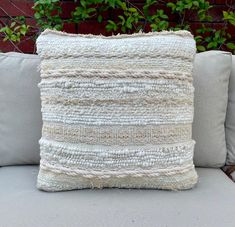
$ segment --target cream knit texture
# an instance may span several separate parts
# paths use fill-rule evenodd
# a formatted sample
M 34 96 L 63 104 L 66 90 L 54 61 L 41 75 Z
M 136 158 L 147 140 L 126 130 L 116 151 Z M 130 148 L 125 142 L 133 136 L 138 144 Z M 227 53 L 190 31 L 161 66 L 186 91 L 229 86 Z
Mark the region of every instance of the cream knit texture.
M 39 189 L 47 191 L 56 191 L 89 188 L 115 187 L 122 188 L 150 188 L 176 190 L 191 189 L 197 182 L 198 177 L 194 167 L 193 160 L 194 142 L 192 138 L 193 105 L 194 91 L 192 83 L 192 73 L 193 61 L 196 50 L 194 38 L 188 31 L 140 33 L 129 35 L 119 35 L 108 37 L 103 36 L 70 34 L 49 30 L 45 30 L 37 40 L 37 51 L 42 60 L 40 65 L 41 81 L 39 85 L 41 92 L 43 123 L 42 137 L 40 141 L 41 159 L 37 185 Z

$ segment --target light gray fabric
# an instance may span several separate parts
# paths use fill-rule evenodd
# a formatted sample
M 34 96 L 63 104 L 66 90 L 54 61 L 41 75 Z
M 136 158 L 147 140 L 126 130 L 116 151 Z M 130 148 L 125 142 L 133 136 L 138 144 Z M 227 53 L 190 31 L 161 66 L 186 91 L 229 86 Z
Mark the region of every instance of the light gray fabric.
M 227 152 L 228 150 L 226 164 L 229 165 L 235 165 L 235 55 L 233 55 L 232 58 L 232 72 L 230 77 L 229 86 L 229 91 L 228 104 L 226 120 L 225 127 L 226 138 Z
M 199 178 L 199 183 L 194 189 L 180 192 L 155 190 L 135 190 L 115 189 L 93 190 L 80 190 L 65 192 L 53 193 L 38 191 L 36 188 L 36 178 L 38 171 L 38 167 L 30 166 L 23 166 L 13 167 L 0 167 L 0 227 L 72 227 L 83 226 L 88 227 L 92 226 L 99 227 L 142 226 L 173 227 L 211 227 L 230 227 L 234 225 L 235 184 L 219 169 L 198 168 Z
M 231 54 L 227 52 L 217 51 L 208 51 L 196 55 L 194 63 L 194 71 L 193 75 L 195 91 L 194 110 L 195 110 L 192 134 L 193 132 L 193 138 L 196 142 L 194 154 L 194 162 L 196 166 L 209 167 L 222 167 L 225 162 L 227 152 L 226 148 L 224 124 L 225 120 L 228 96 L 228 87 L 231 70 L 231 63 L 232 61 Z
M 39 162 L 39 146 L 38 141 L 41 136 L 41 130 L 42 124 L 41 115 L 40 94 L 37 85 L 41 79 L 37 67 L 40 60 L 37 55 L 31 55 L 15 53 L 7 53 L 5 54 L 1 53 L 0 56 L 0 166 L 18 164 L 33 164 Z

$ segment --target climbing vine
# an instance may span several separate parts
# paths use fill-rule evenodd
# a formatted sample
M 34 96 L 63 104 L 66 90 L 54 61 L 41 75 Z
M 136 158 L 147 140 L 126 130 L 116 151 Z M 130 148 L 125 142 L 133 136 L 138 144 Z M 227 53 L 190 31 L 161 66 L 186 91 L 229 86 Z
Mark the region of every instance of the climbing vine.
M 199 52 L 212 49 L 227 50 L 235 53 L 235 43 L 230 41 L 232 36 L 228 31 L 229 26 L 235 27 L 235 3 L 228 5 L 228 10 L 222 12 L 223 23 L 218 30 L 209 26 L 213 19 L 209 12 L 214 7 L 210 5 L 209 1 L 203 0 L 180 0 L 176 1 L 150 0 L 145 0 L 143 4 L 135 4 L 127 0 L 74 0 L 78 6 L 71 13 L 71 17 L 67 19 L 62 19 L 62 5 L 63 1 L 57 0 L 35 0 L 33 8 L 34 12 L 34 16 L 37 26 L 28 25 L 24 16 L 11 18 L 9 23 L 3 24 L 0 30 L 0 33 L 5 39 L 17 44 L 26 36 L 33 33 L 32 38 L 35 38 L 43 30 L 47 28 L 59 30 L 63 30 L 65 23 L 76 23 L 78 26 L 83 21 L 92 19 L 104 24 L 106 31 L 110 33 L 132 33 L 141 31 L 146 32 L 150 31 L 175 30 L 185 29 L 191 31 L 194 35 L 197 45 L 197 49 Z M 196 29 L 191 28 L 190 20 L 191 16 L 197 17 L 197 19 L 200 23 L 200 27 Z

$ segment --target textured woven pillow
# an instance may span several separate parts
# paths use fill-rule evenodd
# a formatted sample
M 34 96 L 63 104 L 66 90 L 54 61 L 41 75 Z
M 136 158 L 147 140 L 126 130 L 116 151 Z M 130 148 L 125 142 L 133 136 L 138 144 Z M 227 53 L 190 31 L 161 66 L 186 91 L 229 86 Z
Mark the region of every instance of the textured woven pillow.
M 152 188 L 177 190 L 193 188 L 197 181 L 197 176 L 193 163 L 194 142 L 191 138 L 191 134 L 193 115 L 193 97 L 192 74 L 193 60 L 195 53 L 195 42 L 191 34 L 186 31 L 125 35 L 121 35 L 109 37 L 86 35 L 76 35 L 47 30 L 41 34 L 37 41 L 37 50 L 42 60 L 41 65 L 41 81 L 40 85 L 41 93 L 43 121 L 42 137 L 40 141 L 41 159 L 37 185 L 39 189 L 50 191 L 70 190 L 74 189 L 111 187 L 128 188 Z

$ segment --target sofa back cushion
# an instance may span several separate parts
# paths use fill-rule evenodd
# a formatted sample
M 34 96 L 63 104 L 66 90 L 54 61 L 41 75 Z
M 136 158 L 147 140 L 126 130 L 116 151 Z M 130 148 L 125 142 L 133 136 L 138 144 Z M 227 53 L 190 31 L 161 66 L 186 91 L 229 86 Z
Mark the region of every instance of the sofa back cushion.
M 208 51 L 196 55 L 194 62 L 194 71 L 193 75 L 195 91 L 194 108 L 194 116 L 193 129 L 192 131 L 194 140 L 196 141 L 194 157 L 194 162 L 196 166 L 207 167 L 221 167 L 225 164 L 226 154 L 227 154 L 225 138 L 225 128 L 224 126 L 226 114 L 228 95 L 228 88 L 231 69 L 231 53 L 220 51 Z M 234 98 L 235 100 L 235 93 Z M 235 128 L 235 121 L 234 126 Z
M 41 128 L 42 124 L 40 108 L 40 96 L 37 84 L 40 80 L 39 73 L 37 69 L 40 61 L 38 55 L 31 55 L 15 53 L 1 54 L 0 55 L 0 121 L 0 166 L 6 165 L 23 164 L 35 164 L 39 162 L 39 148 L 38 141 L 41 136 Z M 218 51 L 210 51 L 197 54 L 194 61 L 194 71 L 193 75 L 195 90 L 195 108 L 193 128 L 193 137 L 196 142 L 194 160 L 196 166 L 211 167 L 220 167 L 224 165 L 226 153 L 224 130 L 225 113 L 226 111 L 229 75 L 231 70 L 231 57 L 229 53 Z M 226 163 L 230 165 L 235 163 L 235 102 L 235 58 L 233 55 L 233 70 L 230 78 L 229 93 L 229 101 L 227 110 L 226 125 L 226 138 L 228 154 Z
M 227 110 L 226 122 L 225 126 L 227 150 L 228 151 L 226 163 L 228 165 L 235 165 L 235 55 L 233 55 L 232 58 L 232 70 L 230 78 L 229 89 L 228 107 Z
M 39 163 L 39 146 L 38 141 L 41 136 L 41 130 L 42 124 L 40 106 L 40 94 L 37 86 L 40 80 L 40 76 L 37 68 L 41 59 L 36 55 L 32 55 L 15 53 L 7 53 L 5 54 L 1 53 L 0 56 L 0 166 L 8 165 L 27 164 L 34 164 Z

